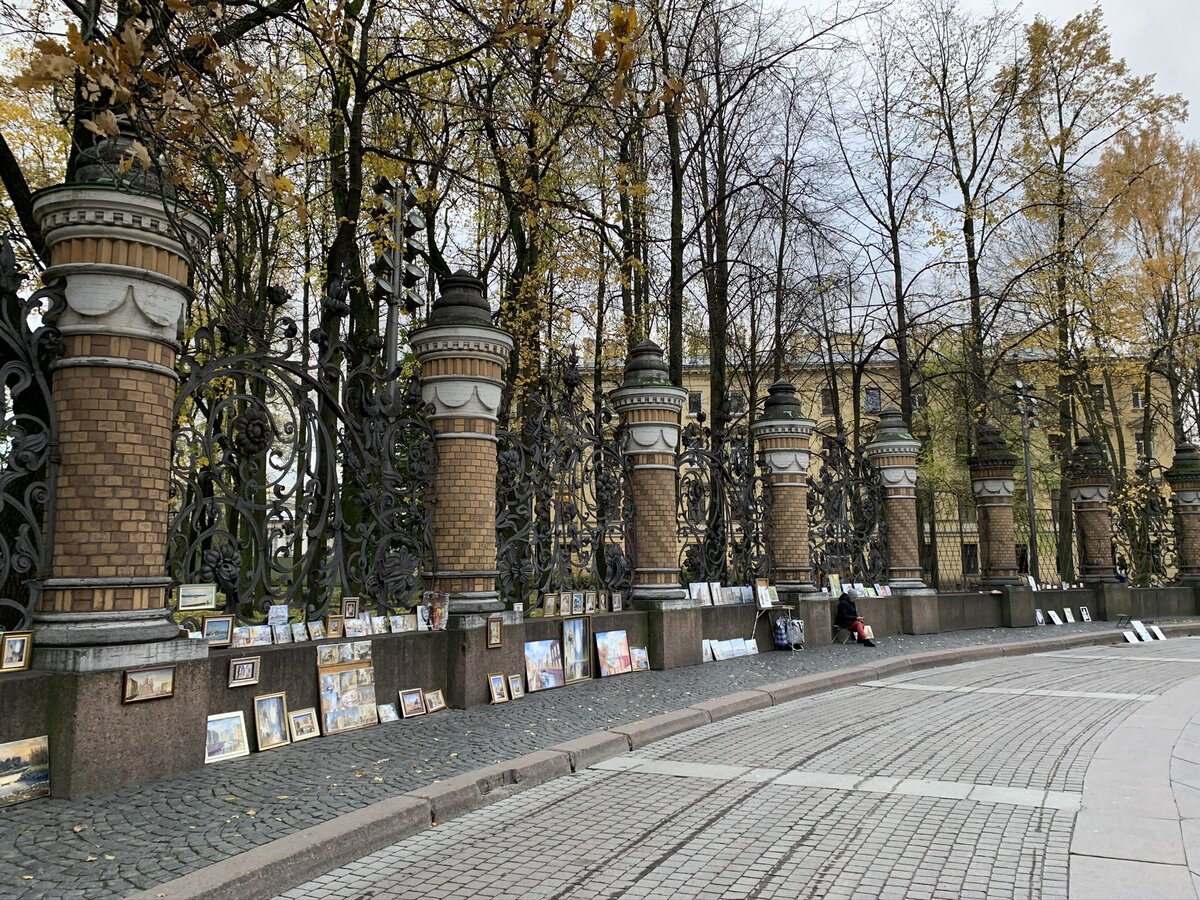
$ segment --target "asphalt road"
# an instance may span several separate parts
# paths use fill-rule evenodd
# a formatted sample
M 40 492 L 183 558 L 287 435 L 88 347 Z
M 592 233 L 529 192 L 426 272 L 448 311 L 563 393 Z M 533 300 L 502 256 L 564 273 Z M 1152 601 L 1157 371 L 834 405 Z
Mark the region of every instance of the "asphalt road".
M 292 900 L 439 898 L 802 898 L 1199 897 L 1200 885 L 1200 638 L 1104 646 L 979 662 L 871 681 L 722 720 L 612 758 L 429 829 L 287 892 Z

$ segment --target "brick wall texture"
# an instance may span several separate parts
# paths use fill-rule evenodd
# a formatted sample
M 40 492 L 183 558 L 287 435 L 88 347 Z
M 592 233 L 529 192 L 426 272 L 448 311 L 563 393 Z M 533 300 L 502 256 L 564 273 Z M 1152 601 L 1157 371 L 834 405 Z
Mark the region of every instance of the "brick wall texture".
M 51 573 L 56 577 L 162 577 L 165 571 L 164 546 L 167 525 L 172 419 L 171 415 L 177 381 L 168 374 L 116 366 L 69 366 L 70 357 L 93 356 L 137 360 L 171 368 L 174 360 L 173 349 L 152 341 L 106 335 L 68 336 L 64 360 L 69 364 L 54 373 L 54 394 L 59 420 L 61 462 L 58 476 L 56 534 Z M 51 611 L 128 610 L 162 607 L 164 589 L 127 587 L 98 590 L 50 590 L 42 600 L 42 608 Z
M 1180 573 L 1183 577 L 1200 578 L 1200 506 L 1196 505 L 1185 506 L 1176 503 L 1174 521 L 1178 561 Z

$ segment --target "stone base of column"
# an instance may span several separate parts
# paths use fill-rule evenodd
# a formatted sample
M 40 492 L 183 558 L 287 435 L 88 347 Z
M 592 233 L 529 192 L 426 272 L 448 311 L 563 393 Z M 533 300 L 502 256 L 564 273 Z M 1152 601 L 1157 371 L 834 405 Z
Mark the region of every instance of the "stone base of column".
M 1132 596 L 1128 584 L 1106 581 L 1087 584 L 1093 593 L 1093 607 L 1091 611 L 1094 619 L 1115 620 L 1123 615 L 1131 615 L 1136 618 L 1139 614 L 1131 605 Z
M 1012 576 L 996 576 L 984 577 L 980 579 L 980 586 L 984 588 L 1003 588 L 1011 586 L 1019 586 L 1023 584 L 1027 585 L 1027 582 L 1018 575 Z
M 689 609 L 697 607 L 697 602 L 692 599 L 685 588 L 678 584 L 659 585 L 634 585 L 630 591 L 630 600 L 634 609 L 655 610 L 664 610 Z
M 833 617 L 831 607 L 831 597 L 826 591 L 811 591 L 799 592 L 779 586 L 780 599 L 784 604 L 795 606 L 794 617 L 803 620 L 806 646 L 825 646 L 831 643 Z
M 524 650 L 525 630 L 523 613 L 507 610 L 496 615 L 502 619 L 501 646 L 492 648 L 487 647 L 487 622 L 492 615 L 477 613 L 463 614 L 454 612 L 449 616 L 447 626 L 449 640 L 446 646 L 447 704 L 455 708 L 468 708 L 490 704 L 488 675 L 494 673 L 507 675 L 519 674 L 524 678 Z
M 176 643 L 181 629 L 172 619 L 168 608 L 150 610 L 132 610 L 85 612 L 39 612 L 34 615 L 35 648 L 74 648 L 127 647 L 141 644 Z
M 901 608 L 901 631 L 906 634 L 934 634 L 940 632 L 940 618 L 937 591 L 923 585 L 918 588 L 897 587 L 897 581 L 892 581 L 893 595 L 899 599 Z
M 459 616 L 484 615 L 506 611 L 506 606 L 499 598 L 498 591 L 484 591 L 482 592 L 448 592 L 449 600 L 449 613 L 450 617 Z
M 1036 625 L 1036 597 L 1034 591 L 1027 586 L 1012 585 L 1002 587 L 1001 612 L 1001 623 L 1003 627 L 1028 627 Z
M 805 579 L 796 579 L 794 580 L 781 580 L 776 582 L 775 585 L 781 598 L 786 595 L 790 596 L 819 593 L 819 589 L 811 580 Z
M 889 576 L 888 584 L 892 589 L 894 594 L 904 591 L 921 591 L 932 590 L 925 583 L 919 575 L 914 577 L 905 577 Z
M 203 768 L 210 685 L 209 664 L 205 658 L 170 661 L 175 668 L 174 696 L 145 703 L 121 704 L 124 675 L 122 667 L 51 675 L 47 686 L 48 720 L 52 797 L 70 799 L 108 792 L 121 787 Z M 208 654 L 205 642 L 186 640 L 171 642 L 180 645 L 200 645 L 203 653 Z M 62 651 L 86 654 L 86 649 Z
M 701 610 L 697 607 L 657 606 L 643 606 L 647 616 L 648 655 L 652 669 L 667 669 L 701 664 L 703 660 L 703 627 Z

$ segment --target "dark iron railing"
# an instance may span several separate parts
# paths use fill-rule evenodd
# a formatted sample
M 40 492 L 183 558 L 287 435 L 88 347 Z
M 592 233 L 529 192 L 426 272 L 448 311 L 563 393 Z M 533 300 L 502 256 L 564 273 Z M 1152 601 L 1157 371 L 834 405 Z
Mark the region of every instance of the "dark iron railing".
M 888 570 L 887 536 L 883 487 L 878 472 L 859 450 L 849 446 L 844 435 L 824 438 L 824 446 L 814 455 L 816 470 L 809 478 L 808 504 L 810 549 L 815 578 L 819 586 L 824 585 L 832 573 L 842 579 L 869 585 L 886 582 Z

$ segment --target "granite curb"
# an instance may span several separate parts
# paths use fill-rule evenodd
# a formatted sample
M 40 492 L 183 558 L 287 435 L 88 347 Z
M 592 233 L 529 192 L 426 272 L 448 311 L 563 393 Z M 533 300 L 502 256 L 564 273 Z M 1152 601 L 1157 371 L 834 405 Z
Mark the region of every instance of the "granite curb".
M 1115 643 L 1112 631 L 915 653 L 882 662 L 798 677 L 694 704 L 681 709 L 596 732 L 383 800 L 189 873 L 184 876 L 130 896 L 134 900 L 267 900 L 315 877 L 417 833 L 521 791 L 706 724 L 811 695 L 904 673 L 1010 656 L 1019 656 Z M 1200 635 L 1200 623 L 1161 626 L 1167 637 Z

